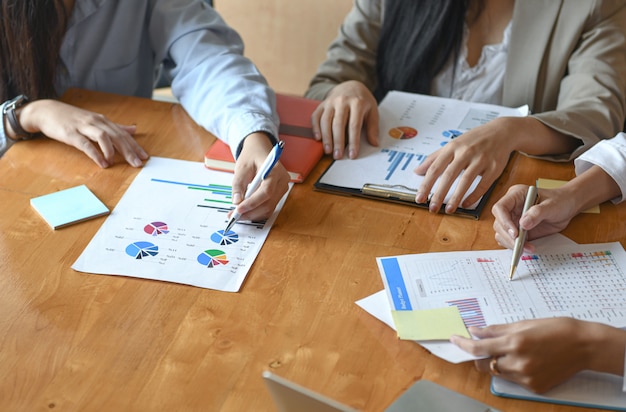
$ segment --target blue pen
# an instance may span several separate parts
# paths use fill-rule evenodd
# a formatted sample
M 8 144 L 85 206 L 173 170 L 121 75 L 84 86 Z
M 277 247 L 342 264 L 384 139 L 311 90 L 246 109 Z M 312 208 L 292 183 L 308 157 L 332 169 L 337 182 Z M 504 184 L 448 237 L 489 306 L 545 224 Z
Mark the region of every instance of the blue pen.
M 248 198 L 254 191 L 256 191 L 262 182 L 269 174 L 281 156 L 284 146 L 284 141 L 280 141 L 273 147 L 265 161 L 252 181 L 248 186 L 245 194 L 244 199 Z M 233 226 L 240 217 L 240 215 L 236 208 L 224 231 L 226 234 Z

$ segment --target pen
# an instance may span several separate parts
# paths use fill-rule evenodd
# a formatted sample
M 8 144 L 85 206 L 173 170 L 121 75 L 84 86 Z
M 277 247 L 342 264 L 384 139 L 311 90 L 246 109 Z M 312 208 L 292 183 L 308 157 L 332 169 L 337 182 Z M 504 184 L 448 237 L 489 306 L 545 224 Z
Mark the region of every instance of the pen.
M 284 146 L 284 141 L 279 141 L 272 149 L 261 167 L 254 178 L 248 186 L 245 194 L 244 199 L 248 198 L 254 191 L 256 191 L 262 182 L 269 174 L 281 156 Z M 241 217 L 236 208 L 224 231 L 226 233 L 231 230 L 236 221 Z
M 512 280 L 515 271 L 519 262 L 523 249 L 526 238 L 526 231 L 519 226 L 518 236 L 515 242 L 513 250 L 513 254 L 511 263 L 511 267 L 509 276 L 509 280 Z M 524 205 L 522 211 L 522 215 L 525 213 L 535 204 L 537 196 L 537 189 L 534 185 L 529 187 Z

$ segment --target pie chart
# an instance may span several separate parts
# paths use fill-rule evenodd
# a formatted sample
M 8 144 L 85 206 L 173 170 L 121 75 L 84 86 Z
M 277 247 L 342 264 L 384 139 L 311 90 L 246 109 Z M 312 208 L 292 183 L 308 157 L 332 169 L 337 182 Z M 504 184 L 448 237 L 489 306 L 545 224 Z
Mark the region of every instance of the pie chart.
M 163 222 L 160 222 L 156 221 L 158 222 L 153 222 L 149 224 L 144 227 L 144 232 L 148 234 L 153 236 L 157 236 L 163 234 L 167 234 L 169 231 L 167 224 Z
M 213 267 L 222 265 L 227 265 L 229 261 L 228 260 L 226 255 L 224 251 L 213 249 L 209 249 L 198 255 L 197 260 L 200 264 L 209 268 L 213 268 Z
M 136 259 L 143 259 L 150 256 L 156 256 L 158 253 L 158 246 L 152 243 L 144 241 L 139 241 L 131 244 L 126 247 L 125 252 L 130 256 Z
M 414 138 L 419 133 L 415 128 L 407 126 L 398 126 L 393 128 L 388 131 L 388 135 L 392 138 L 402 140 Z
M 238 242 L 239 238 L 238 234 L 231 230 L 225 233 L 223 230 L 219 230 L 211 235 L 211 240 L 218 244 L 223 246 L 232 244 Z

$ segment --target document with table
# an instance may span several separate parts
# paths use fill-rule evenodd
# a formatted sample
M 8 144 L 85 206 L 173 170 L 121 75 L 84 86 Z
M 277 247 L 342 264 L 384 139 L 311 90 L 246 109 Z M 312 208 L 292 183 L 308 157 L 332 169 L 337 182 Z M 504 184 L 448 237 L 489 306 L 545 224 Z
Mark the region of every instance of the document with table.
M 522 255 L 515 278 L 511 282 L 507 277 L 511 255 L 511 250 L 495 250 L 430 253 L 376 258 L 385 288 L 393 310 L 405 311 L 442 308 L 456 306 L 466 326 L 482 326 L 501 323 L 511 323 L 519 320 L 563 316 L 602 323 L 618 327 L 626 326 L 626 296 L 623 292 L 626 288 L 626 253 L 619 242 L 570 246 L 551 249 L 542 253 Z
M 579 245 L 574 244 L 543 248 L 537 253 L 523 255 L 515 279 L 510 282 L 506 276 L 512 251 L 506 250 L 430 253 L 377 258 L 385 290 L 357 302 L 364 309 L 398 331 L 399 327 L 393 315 L 395 311 L 415 311 L 454 307 L 458 310 L 449 316 L 460 316 L 465 326 L 484 326 L 493 324 L 514 322 L 520 320 L 564 316 L 607 324 L 616 327 L 626 327 L 626 253 L 619 242 Z M 626 405 L 626 395 L 621 390 L 622 378 L 593 372 L 584 372 L 540 397 L 516 385 L 498 378 L 493 380 L 492 391 L 498 395 L 551 402 L 591 406 L 613 407 Z M 443 338 L 436 340 L 417 342 L 436 355 L 453 363 L 476 359 Z M 430 328 L 434 325 L 426 323 L 412 326 Z
M 501 116 L 527 116 L 529 107 L 513 108 L 403 92 L 392 91 L 380 102 L 379 146 L 372 146 L 362 137 L 358 158 L 335 160 L 315 184 L 316 189 L 341 194 L 347 194 L 404 203 L 424 207 L 428 206 L 415 204 L 415 194 L 424 176 L 415 175 L 414 169 L 424 161 L 426 157 L 468 130 Z M 477 219 L 486 202 L 488 193 L 472 207 L 458 210 L 459 214 Z M 473 183 L 468 194 L 474 189 L 480 180 L 479 176 Z M 456 187 L 456 182 L 450 190 L 449 196 Z
M 231 200 L 232 189 L 230 185 L 233 174 L 209 170 L 202 163 L 154 157 L 143 167 L 111 214 L 72 267 L 78 271 L 99 274 L 120 275 L 167 281 L 232 292 L 238 291 L 261 248 L 287 196 L 283 197 L 270 219 L 258 222 L 238 221 L 232 230 L 224 232 L 228 220 L 226 215 L 233 207 Z

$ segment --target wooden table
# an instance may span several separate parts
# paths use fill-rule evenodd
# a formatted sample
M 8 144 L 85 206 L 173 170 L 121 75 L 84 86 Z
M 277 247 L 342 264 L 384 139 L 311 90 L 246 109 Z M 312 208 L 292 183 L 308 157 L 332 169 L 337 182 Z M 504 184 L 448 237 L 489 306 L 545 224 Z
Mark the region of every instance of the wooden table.
M 472 362 L 454 365 L 433 356 L 414 342 L 398 340 L 394 331 L 358 307 L 354 302 L 383 288 L 374 257 L 408 253 L 499 248 L 493 238 L 490 206 L 514 183 L 531 183 L 536 176 L 568 180 L 573 173 L 571 164 L 555 164 L 515 155 L 479 221 L 430 213 L 419 208 L 313 192 L 312 185 L 331 160 L 324 158 L 306 182 L 295 186 L 239 293 L 227 293 L 177 284 L 131 278 L 78 273 L 69 268 L 104 221 L 102 217 L 53 232 L 28 204 L 30 198 L 85 183 L 112 210 L 138 172 L 120 160 L 104 171 L 77 150 L 51 140 L 41 139 L 15 144 L 0 161 L 0 372 L 0 411 L 85 411 L 94 410 L 259 411 L 274 409 L 260 376 L 265 369 L 361 410 L 381 411 L 417 379 L 428 379 L 506 411 L 566 411 L 568 407 L 500 398 L 489 393 L 489 376 L 476 371 Z M 193 123 L 179 105 L 72 89 L 63 98 L 66 102 L 99 112 L 122 124 L 137 123 L 139 143 L 153 155 L 198 161 L 215 138 Z M 577 216 L 564 234 L 581 243 L 619 240 L 626 246 L 626 207 L 603 203 L 601 215 Z

